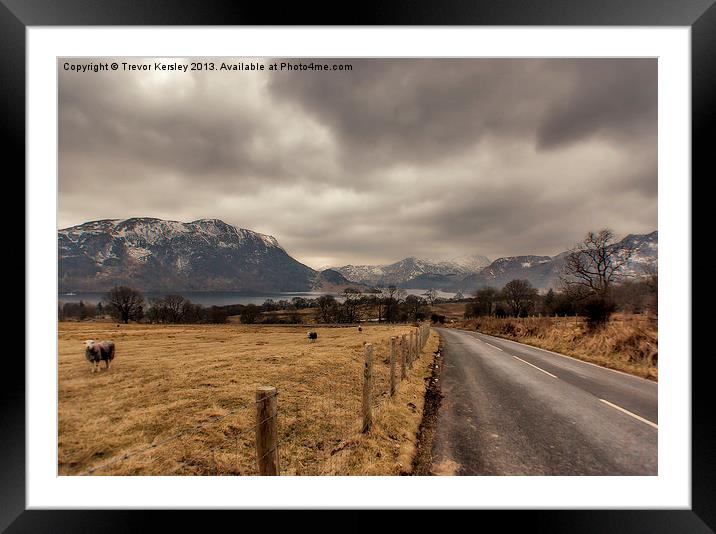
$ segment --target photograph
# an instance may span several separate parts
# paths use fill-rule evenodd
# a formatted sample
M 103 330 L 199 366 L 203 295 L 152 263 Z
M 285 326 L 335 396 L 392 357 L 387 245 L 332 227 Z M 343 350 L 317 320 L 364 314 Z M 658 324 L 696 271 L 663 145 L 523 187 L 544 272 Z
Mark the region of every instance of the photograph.
M 659 59 L 654 57 L 126 57 L 57 57 L 57 472 L 58 476 L 658 476 L 658 127 Z

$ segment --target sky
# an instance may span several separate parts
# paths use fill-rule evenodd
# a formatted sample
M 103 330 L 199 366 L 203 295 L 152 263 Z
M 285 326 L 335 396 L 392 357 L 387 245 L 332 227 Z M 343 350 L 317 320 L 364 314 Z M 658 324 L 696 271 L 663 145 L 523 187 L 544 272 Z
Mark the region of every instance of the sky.
M 310 64 L 311 60 L 202 58 L 215 64 L 217 71 L 154 71 L 155 62 L 186 65 L 198 59 L 59 59 L 59 123 L 58 228 L 93 220 L 152 216 L 184 222 L 215 217 L 235 226 L 273 235 L 293 257 L 312 267 L 392 263 L 408 256 L 442 259 L 478 253 L 493 259 L 513 255 L 554 255 L 576 244 L 588 231 L 608 227 L 620 235 L 657 230 L 657 59 L 319 59 L 318 64 L 351 64 L 350 71 L 266 70 L 273 63 Z M 149 65 L 150 71 L 66 71 L 64 66 L 113 62 Z M 263 63 L 264 71 L 219 71 L 221 64 Z

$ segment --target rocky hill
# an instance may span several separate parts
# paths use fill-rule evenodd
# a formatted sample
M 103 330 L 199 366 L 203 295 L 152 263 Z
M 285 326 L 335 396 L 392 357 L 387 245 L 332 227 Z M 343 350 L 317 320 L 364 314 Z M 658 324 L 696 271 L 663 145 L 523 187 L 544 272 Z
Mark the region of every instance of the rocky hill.
M 58 253 L 59 291 L 104 291 L 115 285 L 124 284 L 143 290 L 224 290 L 247 291 L 310 291 L 321 283 L 320 274 L 291 257 L 280 245 L 274 237 L 235 227 L 216 219 L 202 219 L 187 223 L 150 218 L 132 218 L 124 220 L 98 220 L 58 231 Z

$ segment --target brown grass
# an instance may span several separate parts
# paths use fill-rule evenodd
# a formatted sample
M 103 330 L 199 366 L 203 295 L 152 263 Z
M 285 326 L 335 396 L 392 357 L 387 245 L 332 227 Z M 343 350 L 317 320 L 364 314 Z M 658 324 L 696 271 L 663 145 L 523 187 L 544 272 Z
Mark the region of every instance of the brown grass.
M 452 320 L 455 321 L 463 320 L 465 311 L 466 303 L 462 302 L 457 302 L 453 303 L 442 303 L 434 304 L 431 308 L 431 313 L 434 313 L 445 316 L 448 322 Z
M 488 334 L 502 337 L 571 356 L 600 365 L 654 380 L 658 380 L 658 328 L 655 320 L 646 316 L 626 315 L 617 315 L 604 326 L 596 330 L 590 330 L 582 318 L 569 317 L 557 318 L 547 317 L 517 318 L 506 318 L 502 319 L 489 317 L 461 321 L 449 326 L 478 331 Z
M 388 397 L 388 337 L 409 332 L 410 326 L 364 325 L 362 334 L 354 328 L 316 328 L 318 341 L 309 344 L 305 327 L 224 325 L 121 325 L 102 323 L 59 323 L 58 474 L 62 475 L 82 474 L 93 467 L 98 475 L 256 475 L 254 440 L 254 391 L 259 384 L 278 387 L 280 474 L 395 474 L 409 469 L 422 407 L 424 387 L 422 377 L 437 337 L 433 334 L 420 359 L 392 402 Z M 364 341 L 375 346 L 374 375 L 375 429 L 366 436 L 359 435 Z M 84 339 L 114 339 L 118 349 L 111 370 L 92 375 L 83 355 Z

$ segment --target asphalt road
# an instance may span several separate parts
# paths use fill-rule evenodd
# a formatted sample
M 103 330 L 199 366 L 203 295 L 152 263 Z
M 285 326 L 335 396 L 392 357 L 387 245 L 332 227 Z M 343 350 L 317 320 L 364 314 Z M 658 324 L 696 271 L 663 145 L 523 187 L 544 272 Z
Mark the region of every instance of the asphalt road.
M 452 475 L 657 475 L 657 384 L 653 382 L 532 347 L 482 334 L 440 327 L 439 332 L 444 344 L 444 364 L 441 375 L 443 399 L 439 411 L 433 446 L 433 473 Z

